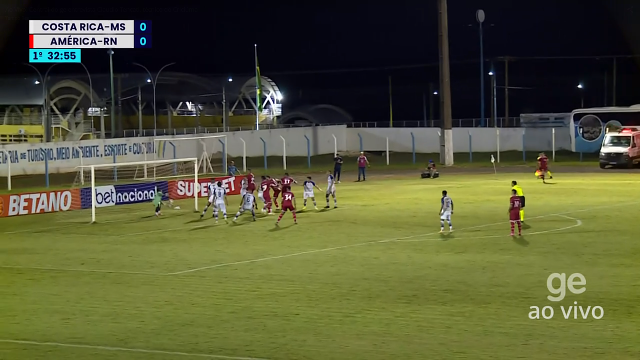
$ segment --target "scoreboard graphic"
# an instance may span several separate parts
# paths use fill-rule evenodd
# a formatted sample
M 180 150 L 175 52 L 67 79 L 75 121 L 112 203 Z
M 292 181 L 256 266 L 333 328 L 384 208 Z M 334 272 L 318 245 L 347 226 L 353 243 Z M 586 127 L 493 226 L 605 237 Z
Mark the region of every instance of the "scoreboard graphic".
M 29 63 L 81 63 L 81 49 L 152 48 L 152 22 L 147 20 L 29 20 Z

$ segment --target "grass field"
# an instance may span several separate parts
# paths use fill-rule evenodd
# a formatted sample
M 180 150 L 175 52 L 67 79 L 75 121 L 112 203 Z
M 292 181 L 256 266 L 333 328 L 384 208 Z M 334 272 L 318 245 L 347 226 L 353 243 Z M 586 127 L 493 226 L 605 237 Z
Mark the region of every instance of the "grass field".
M 435 180 L 376 174 L 363 183 L 344 182 L 338 186 L 339 209 L 302 211 L 296 227 L 288 213 L 279 228 L 274 227 L 275 217 L 262 215 L 254 223 L 245 214 L 237 224 L 215 224 L 210 218 L 200 221 L 187 200 L 181 202 L 182 210 L 166 210 L 162 218 L 154 218 L 149 204 L 98 210 L 98 224 L 86 225 L 91 215 L 85 211 L 1 219 L 0 244 L 0 360 L 111 359 L 143 360 L 194 359 L 344 360 L 435 359 L 637 359 L 640 352 L 640 273 L 637 213 L 640 189 L 636 173 L 555 174 L 554 184 L 543 185 L 527 170 L 511 174 L 446 174 Z M 507 215 L 510 180 L 519 180 L 527 196 L 526 227 L 522 238 L 510 238 Z M 553 273 L 582 273 L 586 279 L 586 292 L 577 295 L 567 291 L 565 300 L 555 303 L 548 300 L 547 278 Z M 439 202 L 441 189 L 447 189 L 455 202 L 454 233 L 439 236 Z M 576 302 L 584 308 L 598 306 L 604 309 L 603 319 L 564 319 L 560 306 L 569 307 Z M 552 320 L 529 320 L 530 306 L 551 306 L 556 312 Z M 239 199 L 231 197 L 230 213 Z

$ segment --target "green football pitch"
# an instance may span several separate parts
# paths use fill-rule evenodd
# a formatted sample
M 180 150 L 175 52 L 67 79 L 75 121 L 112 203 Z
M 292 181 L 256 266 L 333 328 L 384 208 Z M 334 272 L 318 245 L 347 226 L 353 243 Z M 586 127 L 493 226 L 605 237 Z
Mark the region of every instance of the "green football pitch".
M 276 216 L 259 215 L 256 222 L 244 214 L 236 224 L 214 223 L 210 212 L 203 221 L 193 210 L 193 200 L 180 201 L 181 210 L 165 209 L 161 218 L 155 218 L 150 204 L 97 209 L 98 224 L 88 225 L 90 213 L 83 211 L 1 219 L 0 245 L 0 358 L 4 360 L 105 359 L 149 360 L 188 359 L 350 360 L 431 359 L 637 359 L 640 352 L 640 241 L 638 219 L 640 184 L 637 173 L 554 173 L 553 184 L 544 185 L 525 169 L 518 174 L 446 174 L 435 180 L 377 174 L 360 183 L 343 181 L 338 187 L 338 209 L 314 210 L 312 205 L 299 214 L 296 226 L 288 213 L 276 229 Z M 523 186 L 527 201 L 524 236 L 510 238 L 507 210 L 511 182 L 514 178 Z M 548 300 L 552 290 L 563 288 L 557 280 L 549 290 L 547 280 L 552 273 L 583 274 L 586 291 L 574 294 L 567 279 L 565 297 L 559 303 Z M 441 190 L 447 189 L 455 204 L 454 233 L 438 234 Z M 529 319 L 533 306 L 555 310 L 552 319 Z M 237 211 L 238 197 L 230 197 L 229 213 Z M 571 310 L 567 320 L 562 311 L 579 305 L 576 318 Z M 301 188 L 295 186 L 298 208 L 302 208 Z

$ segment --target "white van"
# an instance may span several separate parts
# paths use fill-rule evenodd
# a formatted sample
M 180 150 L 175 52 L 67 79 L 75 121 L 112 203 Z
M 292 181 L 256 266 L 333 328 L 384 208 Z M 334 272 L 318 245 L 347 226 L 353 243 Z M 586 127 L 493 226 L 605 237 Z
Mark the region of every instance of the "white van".
M 619 130 L 609 131 L 606 133 L 601 146 L 599 157 L 600 168 L 604 169 L 608 166 L 616 167 L 621 166 L 631 168 L 635 165 L 640 163 L 640 127 L 626 127 Z

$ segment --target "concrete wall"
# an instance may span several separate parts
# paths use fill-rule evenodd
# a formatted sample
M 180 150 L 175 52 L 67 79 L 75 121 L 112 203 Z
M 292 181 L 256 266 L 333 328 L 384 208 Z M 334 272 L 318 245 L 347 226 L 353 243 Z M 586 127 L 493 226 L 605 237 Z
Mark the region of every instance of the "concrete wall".
M 77 166 L 131 162 L 158 159 L 189 158 L 200 157 L 204 150 L 210 155 L 220 156 L 223 148 L 222 139 L 207 137 L 201 134 L 197 137 L 189 136 L 153 138 L 147 137 L 38 144 L 0 145 L 0 176 L 7 177 L 9 162 L 12 175 L 70 172 L 75 172 Z M 229 157 L 239 159 L 243 153 L 243 139 L 248 157 L 263 156 L 264 143 L 269 156 L 282 156 L 286 146 L 286 156 L 307 156 L 307 138 L 309 139 L 311 155 L 332 154 L 336 145 L 339 152 L 360 152 L 360 137 L 364 151 L 385 151 L 388 136 L 390 150 L 396 152 L 412 152 L 412 134 L 414 135 L 416 153 L 437 153 L 439 149 L 438 129 L 428 128 L 347 128 L 343 126 L 328 126 L 269 130 L 234 132 L 226 133 L 226 150 Z M 524 131 L 524 149 L 529 150 L 552 151 L 552 129 L 535 129 L 503 128 L 499 130 L 500 151 L 522 151 Z M 492 128 L 453 128 L 454 152 L 469 152 L 471 135 L 471 150 L 475 152 L 496 152 L 498 131 Z M 555 132 L 555 150 L 571 149 L 568 128 L 558 128 Z
M 452 128 L 454 152 L 469 152 L 470 148 L 474 152 L 493 152 L 497 151 L 499 132 L 499 146 L 501 151 L 522 151 L 523 147 L 528 151 L 552 151 L 553 135 L 551 128 L 502 128 L 498 129 L 492 128 Z M 412 133 L 415 140 L 415 149 L 417 153 L 439 153 L 439 129 L 428 128 L 348 128 L 347 131 L 347 146 L 349 150 L 355 151 L 360 149 L 360 138 L 361 136 L 364 151 L 384 151 L 386 147 L 386 138 L 389 137 L 389 147 L 391 151 L 402 152 L 412 152 Z M 555 128 L 555 144 L 556 150 L 571 150 L 569 128 Z

